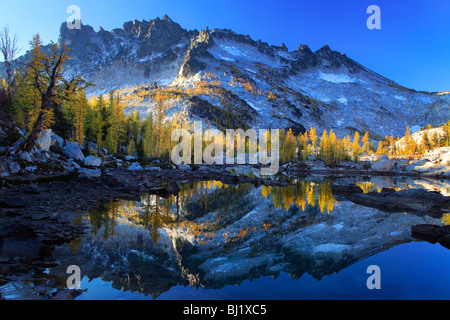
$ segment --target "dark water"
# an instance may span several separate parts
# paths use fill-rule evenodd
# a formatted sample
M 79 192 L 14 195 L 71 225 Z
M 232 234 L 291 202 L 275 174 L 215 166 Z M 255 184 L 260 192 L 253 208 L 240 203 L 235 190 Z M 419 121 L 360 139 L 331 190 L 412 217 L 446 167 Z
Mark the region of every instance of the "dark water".
M 152 195 L 143 196 L 140 201 L 113 201 L 99 204 L 89 212 L 74 215 L 75 222 L 89 224 L 91 232 L 67 245 L 55 248 L 54 255 L 61 265 L 26 281 L 21 280 L 3 287 L 0 291 L 8 298 L 35 298 L 38 292 L 65 288 L 68 265 L 78 265 L 81 271 L 81 289 L 87 289 L 78 299 L 125 299 L 129 300 L 152 299 L 170 300 L 199 299 L 266 299 L 270 300 L 311 299 L 450 299 L 450 250 L 438 244 L 432 244 L 411 238 L 411 226 L 424 223 L 443 225 L 450 223 L 449 215 L 434 219 L 425 214 L 389 213 L 355 204 L 343 198 L 333 196 L 330 189 L 333 181 L 321 178 L 293 179 L 294 185 L 287 187 L 255 187 L 251 185 L 225 185 L 215 181 L 183 183 L 179 195 L 165 199 Z M 370 191 L 385 186 L 400 188 L 419 187 L 449 189 L 445 183 L 429 181 L 396 181 L 384 179 L 368 181 L 345 179 L 345 183 L 351 181 Z M 372 275 L 367 269 L 373 265 L 379 266 L 380 289 L 368 289 L 367 279 Z

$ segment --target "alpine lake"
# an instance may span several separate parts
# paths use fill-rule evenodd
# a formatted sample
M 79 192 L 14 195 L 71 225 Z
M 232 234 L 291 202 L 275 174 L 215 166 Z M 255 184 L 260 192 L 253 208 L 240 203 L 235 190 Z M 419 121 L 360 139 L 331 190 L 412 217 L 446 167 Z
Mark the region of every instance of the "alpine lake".
M 5 299 L 46 299 L 46 294 L 67 288 L 68 266 L 77 266 L 81 272 L 79 286 L 83 292 L 75 300 L 255 300 L 390 299 L 413 299 L 450 300 L 450 250 L 445 245 L 415 238 L 411 231 L 414 226 L 425 224 L 445 226 L 450 224 L 450 214 L 430 215 L 425 212 L 387 211 L 370 206 L 358 204 L 332 191 L 333 184 L 355 184 L 365 192 L 380 192 L 382 188 L 438 190 L 442 193 L 450 193 L 449 182 L 428 179 L 399 177 L 347 177 L 331 178 L 319 175 L 299 176 L 287 176 L 291 184 L 285 187 L 244 184 L 233 185 L 215 181 L 179 181 L 180 190 L 178 194 L 165 197 L 149 194 L 140 197 L 140 201 L 116 200 L 98 202 L 88 211 L 72 212 L 73 223 L 88 226 L 87 232 L 68 243 L 55 247 L 53 255 L 59 264 L 40 273 L 18 277 L 0 288 Z M 243 174 L 253 175 L 258 173 L 251 170 Z

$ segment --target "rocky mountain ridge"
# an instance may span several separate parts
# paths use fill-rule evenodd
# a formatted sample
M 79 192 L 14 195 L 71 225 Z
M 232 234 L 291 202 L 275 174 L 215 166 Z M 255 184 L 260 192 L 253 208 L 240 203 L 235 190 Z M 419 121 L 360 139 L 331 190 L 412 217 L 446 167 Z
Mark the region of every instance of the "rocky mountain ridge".
M 370 133 L 371 138 L 378 140 L 387 135 L 402 135 L 407 125 L 436 125 L 450 121 L 450 95 L 422 92 L 406 88 L 361 65 L 344 54 L 333 50 L 327 45 L 314 52 L 306 45 L 301 44 L 296 50 L 290 52 L 285 45 L 275 46 L 226 29 L 186 30 L 166 16 L 160 19 L 125 22 L 122 27 L 108 31 L 101 28 L 97 32 L 90 26 L 82 25 L 81 29 L 69 30 L 64 22 L 61 26 L 58 45 L 67 44 L 73 59 L 68 63 L 67 71 L 81 75 L 96 85 L 88 94 L 102 94 L 112 90 L 120 90 L 124 97 L 130 97 L 134 93 L 147 88 L 170 90 L 174 88 L 191 88 L 201 81 L 209 81 L 208 86 L 219 92 L 220 97 L 208 94 L 189 94 L 171 102 L 167 113 L 170 118 L 175 112 L 190 120 L 207 120 L 215 127 L 222 128 L 228 123 L 221 122 L 232 113 L 243 122 L 232 122 L 235 127 L 240 126 L 258 128 L 292 128 L 296 133 L 303 132 L 313 126 L 321 130 L 332 130 L 341 136 L 357 131 Z M 142 101 L 133 101 L 127 104 L 127 110 L 131 112 L 136 109 L 144 116 L 153 110 L 155 102 L 148 97 Z

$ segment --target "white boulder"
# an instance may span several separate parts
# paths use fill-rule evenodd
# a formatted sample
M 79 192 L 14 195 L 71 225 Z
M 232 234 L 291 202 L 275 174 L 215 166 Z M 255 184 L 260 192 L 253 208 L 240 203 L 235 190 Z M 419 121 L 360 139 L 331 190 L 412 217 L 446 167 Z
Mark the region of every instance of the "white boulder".
M 375 171 L 389 172 L 390 171 L 394 168 L 395 164 L 395 163 L 386 156 L 382 156 L 381 159 L 371 164 L 371 169 Z

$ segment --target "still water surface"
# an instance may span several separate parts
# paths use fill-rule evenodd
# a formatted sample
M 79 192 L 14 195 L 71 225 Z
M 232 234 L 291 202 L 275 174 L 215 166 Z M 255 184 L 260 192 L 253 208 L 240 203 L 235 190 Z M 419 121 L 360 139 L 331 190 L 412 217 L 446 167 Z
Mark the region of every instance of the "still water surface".
M 68 275 L 65 271 L 69 265 L 79 265 L 82 275 L 81 288 L 86 290 L 77 300 L 94 299 L 158 299 L 165 300 L 178 299 L 270 299 L 450 299 L 450 250 L 440 245 L 419 241 L 411 237 L 411 226 L 424 223 L 444 225 L 450 222 L 448 214 L 438 218 L 404 212 L 390 213 L 355 204 L 342 197 L 334 197 L 330 190 L 333 181 L 321 178 L 311 179 L 293 179 L 293 185 L 288 187 L 255 187 L 249 184 L 225 185 L 217 181 L 187 182 L 180 185 L 181 193 L 166 199 L 153 195 L 145 195 L 138 201 L 117 200 L 99 204 L 89 212 L 78 213 L 74 218 L 76 222 L 90 225 L 90 233 L 54 250 L 54 255 L 60 265 L 29 281 L 19 281 L 0 289 L 7 298 L 20 298 L 36 296 L 36 292 L 46 289 L 64 288 Z M 366 269 L 371 265 L 379 265 L 381 289 L 369 290 L 366 284 L 369 275 Z M 431 181 L 388 181 L 397 188 L 405 188 L 429 185 Z M 376 190 L 386 181 L 377 184 L 370 181 L 354 180 L 366 192 Z

